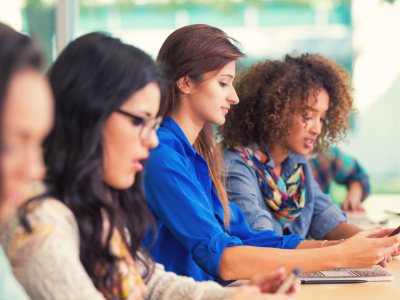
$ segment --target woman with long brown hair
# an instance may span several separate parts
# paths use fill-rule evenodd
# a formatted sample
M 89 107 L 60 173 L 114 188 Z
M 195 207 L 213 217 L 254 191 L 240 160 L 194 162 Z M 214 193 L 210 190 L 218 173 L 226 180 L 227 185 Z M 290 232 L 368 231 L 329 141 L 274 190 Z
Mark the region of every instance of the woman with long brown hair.
M 181 275 L 191 276 L 196 280 L 225 279 L 246 279 L 266 269 L 273 270 L 285 265 L 288 271 L 298 266 L 307 272 L 338 267 L 348 267 L 353 268 L 373 266 L 397 248 L 400 237 L 373 240 L 366 238 L 378 233 L 379 229 L 359 233 L 345 243 L 323 249 L 303 250 L 307 248 L 320 248 L 320 241 L 303 241 L 302 237 L 296 234 L 281 236 L 270 230 L 257 232 L 250 229 L 243 213 L 236 205 L 229 203 L 224 186 L 220 178 L 222 167 L 221 153 L 212 129 L 212 124 L 222 125 L 231 106 L 238 103 L 239 99 L 232 84 L 236 75 L 235 68 L 236 61 L 244 56 L 235 45 L 235 41 L 219 29 L 205 25 L 190 25 L 177 30 L 170 35 L 161 47 L 157 60 L 162 63 L 166 75 L 173 84 L 169 92 L 168 99 L 161 107 L 160 114 L 165 119 L 158 132 L 159 146 L 153 151 L 145 173 L 145 190 L 147 199 L 157 221 L 158 237 L 152 248 L 151 252 L 156 261 L 164 265 L 166 269 Z M 145 245 L 151 245 L 151 232 L 145 239 Z M 292 251 L 293 247 L 301 250 Z

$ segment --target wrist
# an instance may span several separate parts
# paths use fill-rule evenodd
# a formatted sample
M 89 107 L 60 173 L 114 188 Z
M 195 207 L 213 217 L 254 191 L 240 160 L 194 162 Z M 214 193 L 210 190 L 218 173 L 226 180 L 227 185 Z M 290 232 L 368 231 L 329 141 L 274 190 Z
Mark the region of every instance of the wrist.
M 338 241 L 334 240 L 325 240 L 323 244 L 323 247 L 322 246 L 321 244 L 321 248 L 326 248 L 327 247 L 336 245 Z

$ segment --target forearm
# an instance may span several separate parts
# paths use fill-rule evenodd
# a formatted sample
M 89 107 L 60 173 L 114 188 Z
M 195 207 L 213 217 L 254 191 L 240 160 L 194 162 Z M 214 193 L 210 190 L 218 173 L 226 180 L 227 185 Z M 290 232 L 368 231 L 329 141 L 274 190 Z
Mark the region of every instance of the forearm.
M 345 239 L 349 238 L 353 236 L 357 233 L 361 231 L 362 231 L 362 229 L 354 225 L 343 222 L 342 223 L 338 223 L 340 224 L 330 232 L 324 236 L 325 239 L 330 240 L 334 240 Z
M 348 191 L 347 198 L 350 199 L 356 199 L 361 202 L 361 200 L 363 196 L 363 190 L 361 185 L 358 181 L 354 181 L 350 183 L 348 187 Z
M 341 267 L 340 263 L 341 259 L 340 250 L 336 247 L 332 247 L 313 249 L 304 249 L 294 250 L 258 247 L 246 246 L 237 246 L 233 247 L 227 247 L 224 251 L 221 258 L 219 266 L 219 275 L 223 280 L 248 279 L 257 274 L 278 269 L 280 267 L 284 266 L 288 272 L 298 267 L 304 272 L 310 272 L 334 268 Z
M 303 241 L 299 243 L 295 250 L 306 249 L 321 248 L 321 247 L 323 243 L 323 248 L 336 245 L 338 241 L 334 240 L 335 241 L 326 241 L 319 240 L 315 241 Z

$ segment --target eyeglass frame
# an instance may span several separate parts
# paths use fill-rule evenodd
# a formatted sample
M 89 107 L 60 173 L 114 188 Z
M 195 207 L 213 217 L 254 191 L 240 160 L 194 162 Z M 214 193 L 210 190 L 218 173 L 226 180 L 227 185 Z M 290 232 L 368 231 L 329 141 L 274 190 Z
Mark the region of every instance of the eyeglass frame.
M 131 118 L 133 119 L 131 120 L 141 120 L 139 125 L 133 124 L 136 126 L 140 126 L 139 137 L 142 141 L 146 141 L 149 137 L 151 133 L 152 130 L 157 131 L 160 126 L 162 121 L 162 117 L 161 116 L 153 117 L 144 117 L 144 118 L 131 114 L 120 109 L 118 109 L 115 111 Z M 154 126 L 149 130 L 148 134 L 144 137 L 142 135 L 145 124 L 153 119 L 154 123 Z

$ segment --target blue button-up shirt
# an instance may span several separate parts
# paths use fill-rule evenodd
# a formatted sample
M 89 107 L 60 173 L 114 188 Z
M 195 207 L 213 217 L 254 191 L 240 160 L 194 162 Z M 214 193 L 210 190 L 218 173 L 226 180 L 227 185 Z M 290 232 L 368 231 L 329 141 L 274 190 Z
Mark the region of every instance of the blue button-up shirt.
M 242 211 L 235 204 L 230 204 L 232 218 L 228 233 L 224 227 L 224 214 L 222 205 L 212 184 L 207 163 L 195 150 L 189 142 L 180 127 L 171 117 L 163 122 L 158 132 L 159 146 L 152 153 L 145 170 L 144 182 L 146 195 L 150 210 L 154 213 L 157 223 L 158 237 L 151 251 L 156 262 L 163 264 L 166 270 L 191 277 L 198 281 L 219 279 L 218 271 L 221 255 L 226 247 L 242 245 L 291 249 L 295 248 L 303 239 L 295 234 L 282 237 L 270 230 L 259 232 L 251 230 Z M 144 240 L 144 245 L 149 246 L 152 240 L 150 233 Z
M 282 164 L 281 178 L 285 181 L 294 171 L 293 165 L 298 164 L 302 164 L 305 178 L 305 186 L 306 190 L 305 201 L 305 205 L 300 214 L 289 226 L 290 232 L 299 234 L 305 238 L 321 239 L 339 225 L 339 223 L 347 221 L 344 212 L 331 202 L 329 195 L 324 194 L 319 187 L 314 178 L 309 164 L 305 156 L 298 155 L 291 152 Z M 279 234 L 283 234 L 282 228 L 279 222 L 274 216 L 270 207 L 266 204 L 261 191 L 255 171 L 238 155 L 226 149 L 223 152 L 227 170 L 227 189 L 229 200 L 239 206 L 244 213 L 251 229 L 258 231 L 269 230 L 273 230 Z M 274 163 L 271 159 L 267 164 L 269 167 L 274 168 Z

